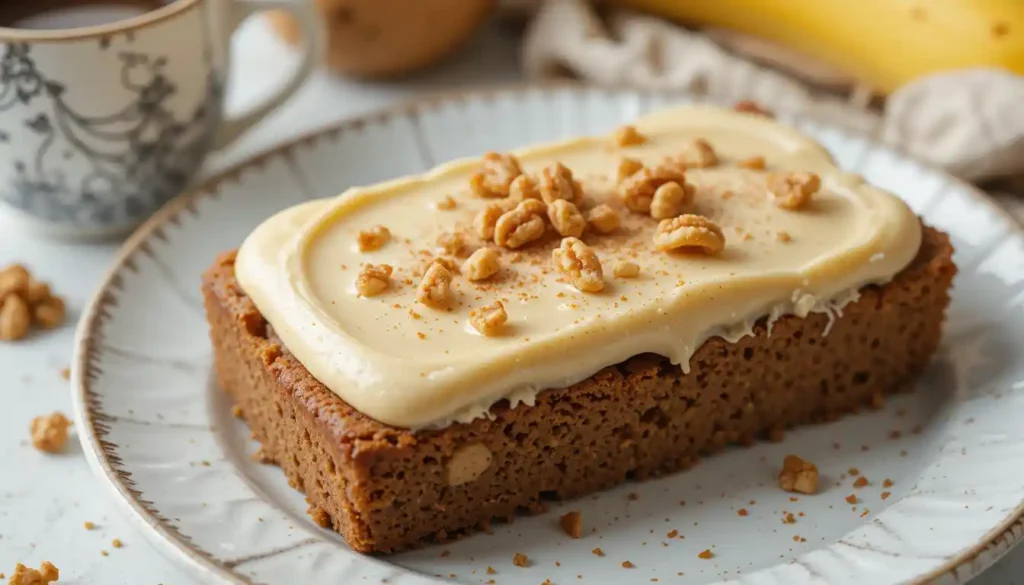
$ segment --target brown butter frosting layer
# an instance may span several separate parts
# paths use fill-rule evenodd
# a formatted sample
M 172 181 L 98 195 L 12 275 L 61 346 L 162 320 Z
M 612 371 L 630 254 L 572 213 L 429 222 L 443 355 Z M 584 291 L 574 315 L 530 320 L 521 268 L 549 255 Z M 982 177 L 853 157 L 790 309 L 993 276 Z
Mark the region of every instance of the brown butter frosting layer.
M 899 199 L 837 169 L 825 151 L 808 137 L 770 120 L 712 108 L 678 108 L 643 118 L 635 124 L 647 141 L 620 149 L 606 137 L 584 138 L 517 151 L 525 172 L 534 173 L 557 161 L 569 167 L 582 182 L 588 205 L 606 203 L 617 207 L 625 221 L 613 236 L 584 235 L 605 265 L 606 285 L 600 293 L 580 293 L 551 268 L 550 253 L 559 238 L 547 238 L 521 251 L 517 262 L 506 253 L 501 274 L 485 284 L 454 278 L 455 302 L 451 311 L 433 309 L 416 302 L 417 266 L 441 236 L 467 230 L 475 213 L 491 202 L 468 193 L 469 178 L 479 169 L 479 160 L 455 161 L 423 175 L 350 190 L 335 199 L 312 202 L 285 211 L 260 226 L 241 247 L 236 265 L 237 280 L 292 353 L 319 380 L 356 409 L 386 424 L 412 428 L 439 426 L 483 416 L 498 399 L 532 404 L 541 389 L 565 387 L 640 353 L 661 354 L 688 370 L 693 352 L 712 335 L 735 341 L 750 333 L 757 318 L 825 312 L 830 320 L 868 284 L 886 283 L 916 255 L 922 238 L 918 220 Z M 688 171 L 687 180 L 697 188 L 693 210 L 718 222 L 726 236 L 726 248 L 717 256 L 657 252 L 650 243 L 657 221 L 625 211 L 615 194 L 615 169 L 624 155 L 652 164 L 675 154 L 697 137 L 709 141 L 723 162 L 716 167 Z M 737 160 L 763 155 L 770 171 L 813 171 L 822 178 L 822 188 L 808 208 L 796 212 L 774 206 L 765 189 L 765 172 L 736 167 Z M 469 311 L 502 299 L 510 316 L 503 335 L 483 338 L 469 325 Z M 393 265 L 393 287 L 379 296 L 360 298 L 353 285 L 362 263 Z M 392 234 L 391 241 L 375 251 L 359 251 L 358 232 L 383 224 Z M 626 259 L 641 266 L 639 279 L 612 279 L 611 266 Z M 456 209 L 440 210 L 436 204 L 450 194 L 456 200 Z

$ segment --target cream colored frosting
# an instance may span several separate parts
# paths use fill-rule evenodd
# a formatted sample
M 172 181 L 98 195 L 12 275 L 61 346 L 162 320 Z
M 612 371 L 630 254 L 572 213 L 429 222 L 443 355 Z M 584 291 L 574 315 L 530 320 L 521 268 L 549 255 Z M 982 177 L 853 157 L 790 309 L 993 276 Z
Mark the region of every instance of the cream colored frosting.
M 805 135 L 769 119 L 713 108 L 683 107 L 640 118 L 634 125 L 648 140 L 640 146 L 618 147 L 607 136 L 583 138 L 516 151 L 525 172 L 533 173 L 558 160 L 574 171 L 591 203 L 609 202 L 623 213 L 623 228 L 611 236 L 584 235 L 603 262 L 606 284 L 601 293 L 579 293 L 551 268 L 551 252 L 558 238 L 522 250 L 519 258 L 503 250 L 502 271 L 493 282 L 475 283 L 456 275 L 453 282 L 456 303 L 449 312 L 417 304 L 415 265 L 431 252 L 439 235 L 468 228 L 475 213 L 491 201 L 472 196 L 468 179 L 481 168 L 479 159 L 453 161 L 422 175 L 349 190 L 333 199 L 308 202 L 277 214 L 255 230 L 240 249 L 236 265 L 237 280 L 289 349 L 318 380 L 359 411 L 386 424 L 411 428 L 434 427 L 487 415 L 489 407 L 502 398 L 530 404 L 540 389 L 563 387 L 587 378 L 605 367 L 646 352 L 664 355 L 688 371 L 690 356 L 709 337 L 719 335 L 731 341 L 749 333 L 759 318 L 824 311 L 835 318 L 863 285 L 886 282 L 911 261 L 920 247 L 920 222 L 902 200 L 837 169 L 824 149 Z M 696 136 L 708 140 L 723 161 L 717 167 L 687 171 L 687 180 L 698 188 L 693 211 L 707 216 L 723 227 L 726 249 L 714 256 L 655 251 L 650 239 L 657 221 L 622 209 L 614 193 L 616 166 L 624 155 L 652 164 L 676 153 Z M 823 185 L 809 207 L 796 211 L 777 208 L 766 191 L 765 172 L 737 168 L 736 160 L 764 155 L 770 170 L 817 172 Z M 485 338 L 469 325 L 470 310 L 502 298 L 509 318 L 503 335 Z M 392 288 L 377 297 L 359 297 L 354 284 L 362 263 L 393 265 Z M 357 234 L 379 224 L 389 228 L 394 238 L 377 251 L 359 252 Z M 626 259 L 642 267 L 638 279 L 613 278 L 612 265 Z M 435 205 L 449 194 L 457 201 L 454 210 L 441 210 Z

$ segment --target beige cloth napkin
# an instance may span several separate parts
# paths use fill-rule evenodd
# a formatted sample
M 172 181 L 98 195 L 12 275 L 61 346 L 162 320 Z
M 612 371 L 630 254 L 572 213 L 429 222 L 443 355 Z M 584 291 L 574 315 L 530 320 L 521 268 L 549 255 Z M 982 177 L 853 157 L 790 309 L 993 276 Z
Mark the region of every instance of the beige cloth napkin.
M 569 74 L 595 83 L 653 89 L 679 89 L 729 100 L 752 99 L 771 110 L 798 111 L 886 142 L 963 178 L 974 181 L 1024 173 L 1024 78 L 999 70 L 967 70 L 931 76 L 910 83 L 888 96 L 881 115 L 852 105 L 847 101 L 810 90 L 807 85 L 776 70 L 762 67 L 728 52 L 706 36 L 656 18 L 622 10 L 614 10 L 601 20 L 586 0 L 548 0 L 542 3 L 528 26 L 523 47 L 523 67 L 529 78 L 542 79 Z

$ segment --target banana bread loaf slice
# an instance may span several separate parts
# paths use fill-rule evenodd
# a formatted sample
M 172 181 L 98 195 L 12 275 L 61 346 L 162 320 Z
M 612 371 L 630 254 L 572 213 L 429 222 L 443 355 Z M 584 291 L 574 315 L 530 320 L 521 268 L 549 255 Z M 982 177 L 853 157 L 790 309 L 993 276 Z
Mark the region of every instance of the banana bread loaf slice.
M 937 350 L 954 273 L 951 245 L 945 235 L 926 226 L 917 259 L 886 285 L 864 287 L 858 300 L 846 306 L 824 336 L 831 317 L 814 312 L 806 318 L 782 317 L 769 330 L 764 318 L 754 328 L 754 334 L 731 344 L 718 337 L 706 341 L 692 357 L 689 374 L 657 355 L 642 355 L 606 368 L 576 385 L 542 391 L 533 407 L 500 402 L 491 408 L 492 418 L 420 432 L 388 426 L 362 415 L 321 384 L 292 356 L 235 281 L 233 252 L 223 254 L 203 277 L 203 289 L 219 384 L 235 399 L 267 458 L 282 467 L 292 485 L 306 493 L 314 520 L 341 533 L 354 549 L 365 552 L 394 552 L 434 539 L 445 540 L 523 511 L 542 511 L 544 498 L 578 496 L 622 483 L 688 468 L 702 457 L 733 443 L 746 444 L 798 424 L 826 421 L 864 406 L 879 407 L 885 394 L 906 389 Z

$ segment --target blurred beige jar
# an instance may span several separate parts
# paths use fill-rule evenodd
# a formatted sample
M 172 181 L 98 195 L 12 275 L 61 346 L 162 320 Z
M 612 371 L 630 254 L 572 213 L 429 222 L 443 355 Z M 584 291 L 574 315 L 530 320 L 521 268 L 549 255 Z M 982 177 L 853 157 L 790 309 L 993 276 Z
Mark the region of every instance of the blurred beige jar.
M 467 41 L 490 14 L 496 2 L 492 0 L 313 0 L 322 14 L 328 31 L 327 62 L 331 68 L 342 74 L 360 77 L 390 77 L 402 75 L 433 64 L 447 57 Z M 267 15 L 278 34 L 291 44 L 299 44 L 301 40 L 300 28 L 292 15 L 282 12 L 274 12 Z

